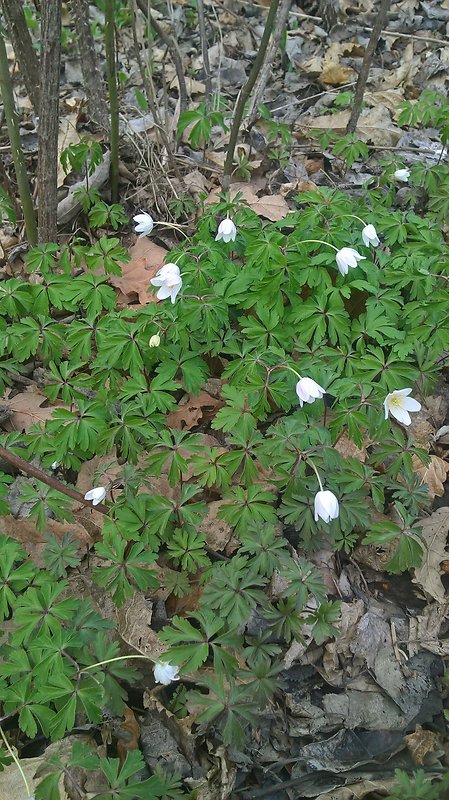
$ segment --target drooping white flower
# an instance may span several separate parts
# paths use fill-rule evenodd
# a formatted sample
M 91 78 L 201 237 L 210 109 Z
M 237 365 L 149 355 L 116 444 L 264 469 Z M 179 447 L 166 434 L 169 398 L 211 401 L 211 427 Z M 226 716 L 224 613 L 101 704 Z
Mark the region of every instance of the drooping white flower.
M 179 674 L 179 668 L 168 663 L 158 662 L 154 665 L 153 669 L 155 681 L 164 685 L 169 685 L 171 682 L 179 679 L 178 672 Z
M 91 503 L 95 506 L 102 502 L 106 496 L 106 488 L 99 486 L 101 487 L 96 487 L 90 490 L 84 495 L 84 499 L 93 502 Z
M 360 260 L 365 260 L 365 257 L 359 254 L 355 249 L 348 247 L 344 247 L 336 253 L 336 260 L 339 271 L 344 276 L 348 274 L 349 268 L 353 268 L 357 267 L 357 262 Z
M 151 215 L 145 212 L 134 216 L 133 219 L 136 224 L 135 228 L 135 232 L 139 234 L 139 238 L 150 235 L 153 229 L 155 223 Z
M 227 218 L 220 223 L 217 234 L 215 238 L 216 241 L 222 240 L 227 243 L 231 241 L 235 241 L 236 237 L 237 231 L 236 227 L 234 223 L 231 219 Z
M 171 263 L 166 264 L 157 272 L 155 277 L 151 279 L 151 283 L 153 286 L 160 287 L 156 297 L 160 300 L 170 297 L 172 304 L 174 304 L 178 293 L 182 287 L 182 279 L 179 268 L 177 264 Z
M 326 392 L 327 391 L 311 378 L 303 377 L 299 379 L 296 385 L 296 392 L 299 399 L 300 407 L 302 407 L 304 402 L 311 404 L 317 399 L 321 399 Z
M 397 180 L 401 182 L 408 182 L 410 175 L 410 171 L 406 168 L 401 168 L 403 169 L 398 169 L 394 172 L 393 177 Z
M 150 336 L 149 342 L 149 346 L 152 348 L 157 347 L 160 345 L 160 340 L 161 342 L 160 336 L 157 334 Z
M 54 470 L 56 470 L 58 467 L 58 463 L 59 462 L 55 461 L 51 464 L 51 469 Z
M 316 522 L 320 518 L 327 523 L 339 516 L 339 502 L 336 496 L 330 490 L 321 490 L 316 493 L 314 501 L 314 517 Z
M 362 233 L 363 244 L 367 247 L 371 245 L 376 248 L 380 243 L 375 227 L 370 223 L 363 228 Z
M 406 389 L 398 390 L 392 392 L 387 395 L 384 401 L 385 419 L 391 414 L 397 421 L 405 425 L 411 425 L 411 418 L 409 412 L 418 412 L 421 408 L 421 404 L 413 398 L 409 396 L 412 391 L 411 387 Z

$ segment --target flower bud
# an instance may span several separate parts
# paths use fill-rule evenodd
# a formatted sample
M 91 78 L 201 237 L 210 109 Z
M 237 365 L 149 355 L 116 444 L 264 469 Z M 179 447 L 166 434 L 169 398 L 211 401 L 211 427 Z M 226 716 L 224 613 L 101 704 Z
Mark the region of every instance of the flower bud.
M 149 345 L 151 348 L 160 346 L 159 345 L 161 340 L 159 335 L 155 334 L 150 337 L 149 341 Z

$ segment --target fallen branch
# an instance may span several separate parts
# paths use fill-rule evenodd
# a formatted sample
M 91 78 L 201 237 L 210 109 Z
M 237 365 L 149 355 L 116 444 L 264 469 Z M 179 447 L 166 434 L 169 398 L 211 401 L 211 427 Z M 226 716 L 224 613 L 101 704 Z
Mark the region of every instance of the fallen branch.
M 81 189 L 99 189 L 105 184 L 109 177 L 111 156 L 108 150 L 103 157 L 103 161 L 96 168 L 94 172 L 88 179 L 86 178 L 71 186 L 68 194 L 64 199 L 59 202 L 57 209 L 57 222 L 62 225 L 67 223 L 80 212 L 82 207 L 80 199 L 75 194 Z
M 108 515 L 109 511 L 108 507 L 101 503 L 94 506 L 91 501 L 85 500 L 84 496 L 76 490 L 66 485 L 56 478 L 47 474 L 47 473 L 13 453 L 6 448 L 0 446 L 0 458 L 13 466 L 18 470 L 31 477 L 35 478 L 48 486 L 77 501 L 85 506 L 93 508 L 103 514 Z

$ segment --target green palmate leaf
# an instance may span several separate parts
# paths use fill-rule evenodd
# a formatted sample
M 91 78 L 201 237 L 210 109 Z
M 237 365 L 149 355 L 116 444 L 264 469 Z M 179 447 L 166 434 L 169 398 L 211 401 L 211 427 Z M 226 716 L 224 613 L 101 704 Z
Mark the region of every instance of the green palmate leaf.
M 142 590 L 150 588 L 155 588 L 159 585 L 153 571 L 141 565 L 148 565 L 154 562 L 157 556 L 154 552 L 147 550 L 143 544 L 136 543 L 129 548 L 127 543 L 114 528 L 109 528 L 105 534 L 103 542 L 96 545 L 96 553 L 102 558 L 112 563 L 112 565 L 97 567 L 94 571 L 94 578 L 98 585 L 105 588 L 111 592 L 115 603 L 120 606 L 133 594 L 133 584 Z

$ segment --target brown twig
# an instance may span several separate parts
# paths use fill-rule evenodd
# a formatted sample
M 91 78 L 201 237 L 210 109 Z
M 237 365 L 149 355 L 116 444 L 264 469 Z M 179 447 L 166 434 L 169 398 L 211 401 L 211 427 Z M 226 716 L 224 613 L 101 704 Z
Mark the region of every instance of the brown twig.
M 166 33 L 153 14 L 150 14 L 150 23 L 157 35 L 166 45 L 170 53 L 176 72 L 178 80 L 179 90 L 180 112 L 186 111 L 187 106 L 187 91 L 181 55 L 176 42 L 170 34 Z M 148 17 L 146 0 L 137 0 L 137 5 L 146 18 Z
M 101 502 L 94 507 L 91 501 L 87 501 L 82 494 L 61 482 L 61 481 L 16 455 L 6 448 L 0 446 L 0 458 L 9 463 L 17 469 L 32 477 L 33 477 L 52 488 L 88 507 L 94 508 L 101 513 L 105 515 L 109 515 L 109 508 Z
M 381 0 L 377 16 L 363 59 L 357 82 L 351 114 L 346 129 L 346 134 L 353 133 L 356 129 L 358 120 L 361 113 L 364 94 L 369 73 L 370 65 L 382 31 L 382 27 L 386 19 L 390 4 L 390 0 Z
M 229 188 L 235 149 L 239 133 L 242 118 L 245 105 L 250 95 L 262 66 L 267 48 L 270 36 L 272 32 L 276 15 L 280 0 L 271 0 L 271 2 L 262 37 L 256 57 L 247 80 L 240 92 L 237 102 L 232 123 L 228 148 L 223 171 L 222 187 L 226 192 Z

